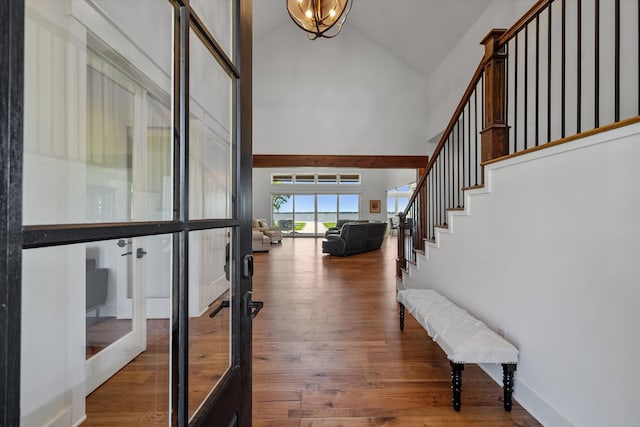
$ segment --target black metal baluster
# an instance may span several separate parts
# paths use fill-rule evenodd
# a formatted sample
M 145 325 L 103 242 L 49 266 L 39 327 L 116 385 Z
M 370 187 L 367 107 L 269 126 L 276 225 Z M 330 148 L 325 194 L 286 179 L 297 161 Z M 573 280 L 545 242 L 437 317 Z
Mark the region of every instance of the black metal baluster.
M 484 100 L 485 89 L 484 84 L 484 73 L 482 73 L 481 76 L 481 123 L 483 128 L 484 128 L 485 118 L 485 114 L 484 107 L 485 109 Z M 479 166 L 479 170 L 478 172 L 480 175 L 480 183 L 483 184 L 484 182 L 483 168 Z M 481 141 L 480 142 L 480 148 L 479 150 L 481 154 L 482 152 Z M 478 159 L 476 158 L 476 164 L 478 165 L 481 164 L 477 162 Z
M 548 24 L 547 49 L 547 142 L 551 142 L 551 17 L 552 3 L 549 3 L 549 20 Z
M 577 88 L 577 92 L 576 96 L 577 100 L 577 120 L 576 133 L 581 133 L 581 103 L 582 95 L 581 91 L 582 85 L 582 61 L 581 57 L 582 39 L 582 0 L 577 0 L 577 75 L 576 82 Z M 639 19 L 640 17 L 640 5 L 639 7 Z M 639 32 L 639 42 L 640 40 L 640 30 Z M 640 73 L 639 75 L 639 84 L 640 82 Z M 640 103 L 639 105 L 639 113 L 640 111 Z M 640 53 L 640 46 L 639 48 L 639 55 Z M 640 55 L 639 60 L 640 62 Z
M 444 146 L 443 150 L 438 160 L 439 162 L 438 167 L 439 165 L 440 185 L 440 202 L 438 212 L 438 225 L 442 224 L 442 212 L 445 201 L 446 194 L 444 190 L 445 188 L 445 170 L 444 165 L 445 167 L 444 156 Z
M 433 216 L 433 198 L 434 194 L 433 181 L 433 175 L 430 170 L 427 177 L 427 180 L 429 184 L 428 191 L 428 209 L 427 232 L 427 238 L 431 240 L 431 235 Z
M 448 141 L 448 151 L 447 149 L 448 157 L 448 162 L 449 162 L 448 166 L 449 170 L 448 179 L 448 200 L 446 205 L 444 214 L 445 216 L 445 224 L 447 220 L 446 214 L 446 210 L 453 205 L 453 198 L 454 196 L 453 191 L 454 169 L 454 162 L 452 150 L 453 144 L 453 132 L 451 137 Z
M 565 134 L 566 103 L 566 96 L 567 92 L 566 81 L 565 81 L 567 73 L 567 57 L 566 59 L 567 45 L 566 33 L 567 27 L 567 4 L 566 0 L 562 0 L 562 49 L 561 56 L 562 66 L 561 87 L 562 85 L 560 103 L 561 107 L 560 118 L 560 138 L 564 138 Z
M 504 47 L 505 51 L 505 90 L 505 125 L 508 125 L 509 121 L 509 58 L 509 42 L 506 42 Z M 506 141 L 508 153 L 506 154 L 512 154 L 509 152 L 510 142 L 510 134 L 508 126 L 505 134 L 507 141 Z
M 540 48 L 540 27 L 539 23 L 540 19 L 540 14 L 537 14 L 535 19 L 536 25 L 535 31 L 536 33 L 535 60 L 535 130 L 534 132 L 535 146 L 539 146 L 539 74 L 540 68 L 539 64 Z
M 458 158 L 458 167 L 457 178 L 456 195 L 458 200 L 457 207 L 460 207 L 461 203 L 460 191 L 461 187 L 461 175 L 463 166 L 463 154 L 461 157 L 461 138 L 464 139 L 464 110 L 463 108 L 461 122 L 462 126 L 462 130 L 458 127 L 458 132 L 457 151 L 456 155 Z
M 615 64 L 614 89 L 615 87 L 614 116 L 615 122 L 618 122 L 620 119 L 620 0 L 615 0 L 615 22 L 614 26 L 615 36 L 615 48 L 614 46 L 615 54 Z
M 518 126 L 518 64 L 518 37 L 519 33 L 516 33 L 515 37 L 514 68 L 514 121 L 513 125 L 514 131 L 513 130 L 514 138 L 513 144 L 514 146 L 513 151 L 514 153 L 518 151 L 517 149 L 518 133 L 517 134 Z
M 524 149 L 528 149 L 528 24 L 524 27 L 525 33 L 524 60 L 524 108 L 523 106 L 524 112 L 523 120 L 524 132 L 523 137 L 524 145 Z
M 468 146 L 467 150 L 467 158 L 468 172 L 466 175 L 466 181 L 465 179 L 465 175 L 463 170 L 463 187 L 470 185 L 471 161 L 470 154 L 471 146 L 470 148 L 471 140 L 471 103 L 470 99 L 467 103 L 468 109 L 468 121 L 467 125 L 468 133 L 467 142 Z M 463 154 L 464 152 L 464 146 L 463 148 Z M 464 159 L 463 162 L 464 165 Z
M 600 87 L 599 83 L 600 77 L 600 0 L 595 0 L 595 34 L 594 39 L 595 43 L 594 76 L 594 82 L 595 86 L 594 91 L 594 128 L 599 128 L 599 113 Z
M 443 185 L 444 197 L 442 209 L 444 211 L 448 205 L 448 199 L 449 195 L 448 186 L 448 177 L 449 173 L 448 168 L 449 168 L 448 153 L 448 144 L 450 136 L 448 136 L 445 144 L 443 148 L 445 156 L 444 155 L 443 173 L 444 171 L 443 181 Z

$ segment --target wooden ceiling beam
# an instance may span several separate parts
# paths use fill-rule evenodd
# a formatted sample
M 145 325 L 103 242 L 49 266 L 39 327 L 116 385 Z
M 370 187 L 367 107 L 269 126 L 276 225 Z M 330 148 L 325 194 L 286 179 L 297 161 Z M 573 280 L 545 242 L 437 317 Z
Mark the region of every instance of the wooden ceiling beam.
M 287 155 L 253 154 L 253 168 L 302 167 L 367 168 L 384 169 L 388 168 L 397 169 L 414 169 L 425 168 L 428 162 L 428 156 L 368 155 Z

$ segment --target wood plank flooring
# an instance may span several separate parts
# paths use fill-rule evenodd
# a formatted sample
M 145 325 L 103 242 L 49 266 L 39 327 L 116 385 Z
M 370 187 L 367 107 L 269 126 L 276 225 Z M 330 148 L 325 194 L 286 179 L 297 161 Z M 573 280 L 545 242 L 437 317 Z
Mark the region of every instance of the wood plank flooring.
M 321 254 L 321 239 L 286 239 L 268 253 L 255 253 L 254 299 L 265 301 L 265 307 L 254 321 L 253 342 L 253 427 L 424 426 L 539 426 L 538 422 L 515 402 L 511 413 L 505 412 L 501 403 L 502 389 L 475 365 L 466 365 L 463 377 L 462 410 L 457 414 L 451 407 L 450 366 L 445 355 L 411 316 L 407 315 L 404 333 L 398 328 L 398 308 L 395 298 L 395 238 L 387 238 L 381 250 L 344 258 Z
M 265 307 L 254 320 L 253 355 L 253 427 L 468 426 L 536 426 L 541 425 L 515 402 L 512 413 L 505 412 L 501 403 L 502 389 L 475 365 L 466 366 L 463 378 L 462 411 L 456 414 L 451 407 L 450 367 L 445 355 L 410 315 L 406 317 L 405 331 L 400 333 L 398 325 L 398 308 L 395 298 L 395 238 L 387 238 L 381 250 L 343 258 L 321 254 L 321 238 L 286 239 L 281 245 L 272 245 L 270 253 L 255 253 L 254 299 L 265 301 Z M 169 324 L 167 320 L 148 320 L 147 325 L 147 350 L 87 397 L 87 426 L 128 425 L 166 426 L 168 422 L 169 352 Z M 224 310 L 212 320 L 206 312 L 201 318 L 190 319 L 190 412 L 194 411 L 228 365 L 228 310 Z

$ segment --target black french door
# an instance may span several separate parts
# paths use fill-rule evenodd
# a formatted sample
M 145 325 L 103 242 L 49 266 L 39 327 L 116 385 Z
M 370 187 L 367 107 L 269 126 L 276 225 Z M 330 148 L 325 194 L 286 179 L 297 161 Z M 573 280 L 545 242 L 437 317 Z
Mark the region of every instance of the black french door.
M 51 423 L 68 424 L 128 416 L 132 424 L 151 422 L 172 425 L 251 426 L 251 321 L 262 306 L 251 299 L 251 49 L 251 0 L 169 0 L 165 2 L 94 0 L 43 2 L 35 0 L 7 0 L 0 4 L 2 62 L 0 66 L 1 128 L 0 246 L 3 252 L 0 267 L 0 425 L 21 425 Z M 101 396 L 124 395 L 119 406 L 105 407 Z M 139 415 L 131 408 L 147 408 Z

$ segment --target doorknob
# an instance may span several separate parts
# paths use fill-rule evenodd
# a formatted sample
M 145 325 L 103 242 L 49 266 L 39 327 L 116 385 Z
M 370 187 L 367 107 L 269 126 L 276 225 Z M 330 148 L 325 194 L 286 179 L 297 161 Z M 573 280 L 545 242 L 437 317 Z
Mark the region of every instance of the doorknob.
M 144 257 L 147 253 L 143 248 L 137 248 L 136 254 L 136 258 L 138 258 L 139 259 Z
M 251 319 L 255 318 L 264 306 L 264 302 L 260 301 L 252 301 L 252 291 L 248 291 L 243 298 L 244 314 Z

